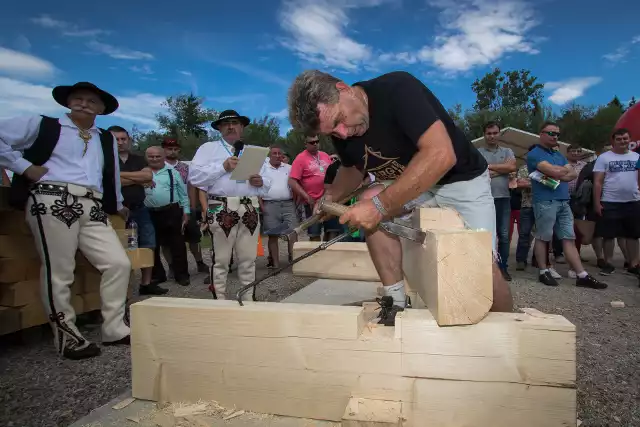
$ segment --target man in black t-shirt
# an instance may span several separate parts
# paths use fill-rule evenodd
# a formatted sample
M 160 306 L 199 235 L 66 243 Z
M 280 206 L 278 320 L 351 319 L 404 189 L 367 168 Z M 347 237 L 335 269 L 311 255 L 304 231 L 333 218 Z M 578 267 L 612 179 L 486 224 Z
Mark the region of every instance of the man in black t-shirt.
M 293 127 L 307 134 L 330 134 L 342 163 L 330 192 L 325 193 L 325 199 L 336 200 L 356 189 L 366 172 L 372 173 L 380 184 L 363 193 L 362 201 L 350 207 L 340 220 L 353 226 L 373 230 L 380 221 L 404 215 L 421 206 L 456 208 L 471 229 L 485 229 L 492 234 L 495 248 L 495 208 L 490 186 L 490 178 L 485 159 L 455 124 L 441 103 L 425 85 L 407 72 L 394 72 L 349 86 L 338 78 L 316 70 L 310 70 L 299 75 L 289 90 L 289 118 Z M 396 312 L 406 306 L 402 267 L 402 251 L 399 239 L 382 231 L 375 231 L 366 237 L 372 259 L 384 285 L 385 295 L 393 298 L 393 306 L 381 323 L 393 325 Z M 511 293 L 496 264 L 494 268 L 494 304 L 492 309 L 496 311 L 512 311 Z

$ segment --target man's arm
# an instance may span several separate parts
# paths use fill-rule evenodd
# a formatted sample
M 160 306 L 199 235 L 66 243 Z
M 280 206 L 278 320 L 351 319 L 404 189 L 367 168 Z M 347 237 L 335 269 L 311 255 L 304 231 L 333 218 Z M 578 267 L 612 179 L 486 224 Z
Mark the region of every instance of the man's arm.
M 184 214 L 189 215 L 190 213 L 190 206 L 189 199 L 186 186 L 182 180 L 181 175 L 174 169 L 168 169 L 169 173 L 173 173 L 173 181 L 175 182 L 176 190 L 178 201 L 180 205 L 183 209 Z
M 204 188 L 208 188 L 215 184 L 215 182 L 227 173 L 223 165 L 226 157 L 220 155 L 216 149 L 216 142 L 208 142 L 199 147 L 190 165 L 189 169 L 188 182 L 195 187 Z
M 153 174 L 150 168 L 143 168 L 142 170 L 134 172 L 120 172 L 120 177 L 124 186 L 137 184 L 142 185 L 148 184 L 153 181 Z M 125 184 L 125 180 L 131 183 L 129 184 Z
M 507 158 L 504 163 L 494 164 L 489 164 L 488 168 L 491 172 L 495 172 L 498 175 L 502 175 L 511 173 L 517 171 L 515 155 L 512 150 L 508 148 L 508 153 Z
M 559 179 L 562 181 L 567 182 L 568 182 L 572 181 L 578 177 L 578 175 L 576 171 L 568 164 L 564 166 L 568 171 L 568 173 Z
M 568 168 L 564 166 L 560 166 L 552 165 L 546 161 L 541 161 L 536 165 L 536 169 L 545 175 L 555 179 L 559 179 L 560 181 L 564 177 L 571 172 Z
M 363 172 L 356 167 L 346 167 L 341 165 L 338 169 L 334 180 L 329 189 L 324 193 L 325 200 L 330 201 L 336 201 L 341 200 L 357 189 L 363 182 Z
M 603 186 L 605 174 L 604 172 L 595 172 L 594 170 L 593 177 L 594 175 L 593 190 L 593 200 L 594 206 L 600 206 Z
M 11 182 L 4 168 L 0 168 L 0 172 L 2 180 L 1 181 L 3 186 L 10 186 L 11 184 Z
M 436 120 L 420 137 L 418 141 L 418 151 L 411 160 L 402 174 L 396 181 L 380 193 L 378 197 L 390 217 L 396 216 L 404 211 L 403 206 L 431 188 L 456 164 L 456 157 L 451 140 L 442 121 Z
M 23 158 L 22 152 L 32 146 L 38 135 L 41 120 L 41 116 L 29 116 L 0 120 L 0 167 L 8 169 L 17 174 L 23 174 L 26 169 L 33 164 Z

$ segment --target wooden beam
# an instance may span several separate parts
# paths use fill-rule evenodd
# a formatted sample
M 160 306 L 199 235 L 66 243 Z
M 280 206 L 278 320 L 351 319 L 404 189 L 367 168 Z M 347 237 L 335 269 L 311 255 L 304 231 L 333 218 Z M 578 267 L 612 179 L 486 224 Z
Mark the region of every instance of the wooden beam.
M 299 262 L 293 266 L 293 273 L 299 276 L 346 280 L 375 281 L 380 280 L 365 243 L 349 242 L 340 242 L 334 244 L 326 249 L 317 253 L 306 259 Z M 318 247 L 321 242 L 295 242 L 293 250 L 293 257 L 297 258 Z
M 403 270 L 408 281 L 432 313 L 440 326 L 476 324 L 486 316 L 493 304 L 492 253 L 492 238 L 489 232 L 463 229 L 461 219 L 457 213 L 446 209 L 424 208 L 416 211 L 412 218 L 412 226 L 426 231 L 426 241 L 423 245 L 401 238 L 403 250 Z
M 342 427 L 403 427 L 402 412 L 402 402 L 356 398 L 351 398 L 345 410 L 341 424 Z
M 142 399 L 173 402 L 196 402 L 200 400 L 214 400 L 225 406 L 272 414 L 339 421 L 343 419 L 349 400 L 355 398 L 404 403 L 385 406 L 402 409 L 403 418 L 425 420 L 424 414 L 434 414 L 435 426 L 468 425 L 492 427 L 506 424 L 491 417 L 492 412 L 511 421 L 534 411 L 540 426 L 561 426 L 560 420 L 575 419 L 575 327 L 563 317 L 530 313 L 491 313 L 479 324 L 461 327 L 441 328 L 428 310 L 408 310 L 397 315 L 395 328 L 365 323 L 371 316 L 367 308 L 301 304 L 237 302 L 170 298 L 151 298 L 131 306 L 133 396 Z M 547 396 L 553 396 L 552 410 L 547 419 L 543 408 L 551 403 Z M 466 398 L 477 400 L 468 406 L 463 404 Z M 476 413 L 483 423 L 471 422 Z

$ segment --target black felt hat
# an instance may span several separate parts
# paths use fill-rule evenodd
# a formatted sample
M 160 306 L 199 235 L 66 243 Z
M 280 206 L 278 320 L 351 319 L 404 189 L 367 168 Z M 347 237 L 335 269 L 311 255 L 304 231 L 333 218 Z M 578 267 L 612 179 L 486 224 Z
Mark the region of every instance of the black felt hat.
M 219 118 L 212 123 L 212 128 L 219 131 L 219 125 L 222 121 L 226 120 L 235 119 L 239 120 L 243 125 L 243 126 L 247 126 L 250 122 L 249 118 L 245 116 L 241 116 L 234 110 L 226 110 L 221 112 Z
M 96 93 L 100 98 L 105 106 L 105 111 L 100 115 L 107 115 L 116 111 L 119 106 L 117 99 L 112 95 L 89 82 L 79 82 L 71 86 L 57 86 L 52 91 L 52 95 L 55 101 L 61 105 L 68 108 L 68 98 L 71 93 L 77 90 L 87 90 Z

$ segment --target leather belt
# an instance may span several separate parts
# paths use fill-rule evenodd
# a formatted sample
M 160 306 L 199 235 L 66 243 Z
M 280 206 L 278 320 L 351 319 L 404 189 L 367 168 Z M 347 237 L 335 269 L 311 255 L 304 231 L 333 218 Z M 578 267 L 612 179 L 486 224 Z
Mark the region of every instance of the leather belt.
M 34 184 L 31 189 L 36 193 L 45 194 L 52 194 L 57 195 L 68 194 L 93 199 L 102 200 L 103 194 L 100 192 L 81 186 L 73 184 L 46 182 Z
M 227 202 L 228 197 L 222 196 L 218 196 L 210 195 L 209 194 L 208 199 L 212 201 L 219 201 L 223 203 Z M 250 204 L 252 203 L 251 198 L 246 196 L 241 196 L 243 197 L 234 197 L 239 199 L 241 205 L 242 204 Z
M 172 203 L 167 205 L 159 207 L 149 207 L 148 209 L 153 212 L 164 211 L 177 207 L 180 207 L 179 203 Z

